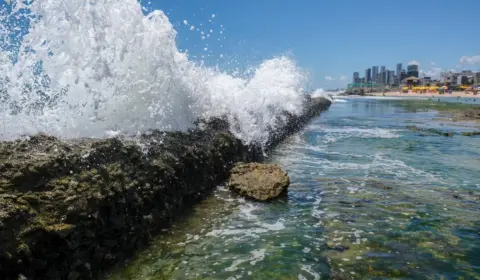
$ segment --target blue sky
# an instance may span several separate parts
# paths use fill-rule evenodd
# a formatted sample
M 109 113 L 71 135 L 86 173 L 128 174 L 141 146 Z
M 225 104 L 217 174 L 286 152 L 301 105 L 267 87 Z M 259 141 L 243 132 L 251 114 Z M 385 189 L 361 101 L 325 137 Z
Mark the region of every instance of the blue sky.
M 414 59 L 420 63 L 420 68 L 429 74 L 436 74 L 443 70 L 462 69 L 480 70 L 480 36 L 478 32 L 478 19 L 480 11 L 480 0 L 451 1 L 447 0 L 405 0 L 401 1 L 369 0 L 362 1 L 352 0 L 319 1 L 313 0 L 290 1 L 258 0 L 227 1 L 165 0 L 151 0 L 153 8 L 164 10 L 176 25 L 179 33 L 179 45 L 189 50 L 192 55 L 204 52 L 202 46 L 205 41 L 209 42 L 208 50 L 214 56 L 224 54 L 225 58 L 239 57 L 240 63 L 249 62 L 255 63 L 262 59 L 285 53 L 292 55 L 297 61 L 299 65 L 309 71 L 314 86 L 329 88 L 344 86 L 351 78 L 353 71 L 358 71 L 363 75 L 365 69 L 374 65 L 384 65 L 393 70 L 397 62 L 401 62 L 405 65 Z M 209 40 L 197 40 L 200 36 L 183 24 L 184 19 L 197 27 L 202 22 L 204 27 L 213 26 L 215 33 L 221 24 L 225 30 L 221 41 Z M 464 64 L 459 63 L 463 56 L 467 56 L 463 60 Z M 211 14 L 215 14 L 215 19 L 211 19 Z M 341 76 L 346 76 L 346 80 L 342 80 Z
M 375 65 L 384 65 L 393 70 L 396 64 L 401 61 L 404 65 L 413 60 L 420 62 L 420 68 L 429 74 L 437 74 L 442 70 L 461 69 L 480 70 L 480 36 L 478 32 L 478 19 L 480 11 L 480 0 L 453 1 L 449 0 L 408 0 L 398 1 L 376 0 L 301 0 L 297 1 L 253 0 L 149 0 L 141 0 L 150 9 L 161 9 L 167 14 L 178 32 L 178 42 L 180 49 L 188 50 L 193 60 L 205 60 L 208 65 L 218 65 L 223 69 L 231 69 L 260 63 L 264 59 L 283 54 L 291 55 L 302 68 L 306 69 L 311 75 L 312 87 L 332 88 L 341 87 L 351 80 L 352 72 L 358 71 L 363 75 L 365 69 Z M 193 24 L 195 29 L 191 30 Z

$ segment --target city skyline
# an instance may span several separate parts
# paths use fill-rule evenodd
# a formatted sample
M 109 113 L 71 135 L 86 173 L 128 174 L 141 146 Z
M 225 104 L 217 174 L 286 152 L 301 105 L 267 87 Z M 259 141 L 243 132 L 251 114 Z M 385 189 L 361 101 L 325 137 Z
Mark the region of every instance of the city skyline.
M 411 59 L 406 63 L 402 62 L 403 68 L 401 69 L 407 70 L 405 65 L 410 63 L 419 65 L 418 66 L 419 77 L 424 76 L 430 77 L 435 80 L 439 80 L 442 73 L 459 73 L 467 71 L 471 71 L 474 73 L 480 72 L 480 55 L 476 55 L 472 56 L 462 56 L 456 65 L 451 67 L 443 67 L 440 65 L 433 61 L 426 63 L 422 63 L 415 59 Z M 362 73 L 361 78 L 364 72 L 369 68 L 371 69 L 372 73 L 373 78 L 375 70 L 381 73 L 381 66 L 389 65 L 385 68 L 389 70 L 394 70 L 396 77 L 397 75 L 397 70 L 398 62 L 391 62 L 380 65 L 374 66 L 367 66 L 362 69 L 352 69 L 361 73 Z M 328 82 L 326 88 L 346 88 L 349 83 L 352 83 L 352 72 L 349 73 L 347 79 L 342 79 L 343 73 L 337 81 L 343 83 L 338 83 L 333 86 L 331 86 Z M 327 81 L 335 81 L 335 77 L 332 77 L 332 79 L 327 79 Z
M 415 59 L 412 59 L 405 63 L 392 62 L 374 66 L 367 66 L 362 69 L 353 69 L 354 71 L 359 72 L 363 78 L 366 70 L 371 69 L 372 81 L 375 76 L 375 71 L 380 74 L 381 70 L 381 66 L 385 66 L 386 70 L 391 70 L 395 72 L 395 76 L 398 76 L 397 72 L 398 70 L 398 64 L 402 64 L 402 70 L 407 70 L 406 64 L 414 64 L 418 65 L 418 77 L 424 76 L 429 77 L 433 80 L 439 80 L 442 73 L 458 73 L 471 71 L 474 73 L 480 72 L 480 55 L 476 55 L 472 56 L 462 56 L 454 67 L 443 67 L 435 62 L 422 63 Z M 347 76 L 342 73 L 338 79 L 333 76 L 326 76 L 326 81 L 331 83 L 325 83 L 325 88 L 346 88 L 352 81 L 352 70 L 349 74 L 346 70 Z
M 426 73 L 420 73 L 419 68 L 419 63 L 416 61 L 411 61 L 407 63 L 407 69 L 403 68 L 403 62 L 396 63 L 396 67 L 395 70 L 392 70 L 388 67 L 384 65 L 376 65 L 365 69 L 364 75 L 362 78 L 359 74 L 359 72 L 354 72 L 351 80 L 349 80 L 349 84 L 370 83 L 382 84 L 389 85 L 398 85 L 404 79 L 408 77 L 413 76 L 419 78 L 421 74 L 426 77 Z
M 455 69 L 448 70 L 436 73 L 436 76 L 430 76 L 426 73 L 420 70 L 420 64 L 416 61 L 410 61 L 404 69 L 402 62 L 396 63 L 395 71 L 384 65 L 378 66 L 378 65 L 365 69 L 363 78 L 358 71 L 354 72 L 350 82 L 349 80 L 348 88 L 382 88 L 386 86 L 393 87 L 397 87 L 413 82 L 420 85 L 441 84 L 452 86 L 459 86 L 480 85 L 480 70 L 476 71 L 468 70 L 455 71 Z

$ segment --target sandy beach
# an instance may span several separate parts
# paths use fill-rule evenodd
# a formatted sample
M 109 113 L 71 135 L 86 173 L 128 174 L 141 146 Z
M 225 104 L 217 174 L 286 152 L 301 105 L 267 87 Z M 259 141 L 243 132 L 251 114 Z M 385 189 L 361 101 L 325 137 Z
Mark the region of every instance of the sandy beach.
M 393 92 L 388 92 L 384 93 L 380 92 L 376 93 L 372 93 L 372 95 L 376 96 L 397 97 L 478 97 L 480 100 L 480 94 L 476 95 L 473 95 L 472 92 L 456 91 L 452 92 L 452 94 L 447 93 L 445 94 L 439 94 L 438 92 L 420 93 L 408 92 L 410 93 L 404 93 L 399 91 L 395 91 Z

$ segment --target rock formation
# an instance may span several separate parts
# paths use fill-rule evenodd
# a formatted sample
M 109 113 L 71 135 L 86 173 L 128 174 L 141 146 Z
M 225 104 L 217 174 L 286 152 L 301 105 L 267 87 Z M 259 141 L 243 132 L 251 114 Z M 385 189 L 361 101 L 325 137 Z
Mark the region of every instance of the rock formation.
M 272 164 L 248 163 L 237 163 L 231 171 L 230 177 L 228 183 L 228 187 L 234 191 L 244 196 L 263 201 L 275 198 L 286 191 L 290 183 L 288 175 L 278 165 Z
M 229 131 L 228 123 L 220 119 L 199 122 L 198 127 L 187 132 L 171 132 L 151 131 L 133 139 L 120 138 L 104 139 L 79 139 L 62 141 L 54 137 L 40 134 L 26 139 L 0 143 L 0 279 L 92 279 L 108 266 L 131 255 L 135 250 L 144 246 L 159 229 L 167 227 L 175 216 L 188 206 L 210 193 L 213 188 L 226 180 L 230 170 L 236 162 L 262 161 L 263 152 L 260 147 L 253 145 L 246 146 Z M 301 116 L 288 116 L 286 125 L 274 131 L 267 147 L 271 148 L 280 141 L 330 105 L 328 99 L 309 100 Z

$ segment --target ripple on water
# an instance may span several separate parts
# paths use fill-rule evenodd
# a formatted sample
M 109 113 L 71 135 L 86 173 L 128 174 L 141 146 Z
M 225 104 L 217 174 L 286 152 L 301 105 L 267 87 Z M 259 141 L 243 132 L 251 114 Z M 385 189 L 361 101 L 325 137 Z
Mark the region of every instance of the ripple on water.
M 139 256 L 117 279 L 164 279 L 204 279 L 347 279 L 398 278 L 421 279 L 432 277 L 451 279 L 479 279 L 480 241 L 480 194 L 479 167 L 471 163 L 466 167 L 454 162 L 474 158 L 479 147 L 469 138 L 424 138 L 404 130 L 402 121 L 411 121 L 417 113 L 389 115 L 391 128 L 385 124 L 383 109 L 390 114 L 400 109 L 387 107 L 392 103 L 378 104 L 374 107 L 352 100 L 342 104 L 341 110 L 352 109 L 348 112 L 336 111 L 335 104 L 324 118 L 320 118 L 303 132 L 289 139 L 270 156 L 269 160 L 280 164 L 288 171 L 291 181 L 287 198 L 265 204 L 239 198 L 220 187 L 214 195 L 195 207 L 192 214 L 156 242 L 155 248 L 140 256 L 151 254 L 149 258 Z

